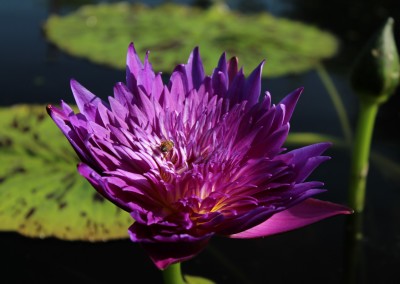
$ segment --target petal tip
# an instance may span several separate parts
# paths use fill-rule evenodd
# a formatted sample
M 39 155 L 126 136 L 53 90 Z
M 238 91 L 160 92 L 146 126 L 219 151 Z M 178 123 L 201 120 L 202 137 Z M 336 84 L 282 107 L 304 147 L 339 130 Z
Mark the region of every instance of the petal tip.
M 46 106 L 46 110 L 49 116 L 50 114 L 50 117 L 53 110 L 54 106 L 53 108 L 53 105 L 49 104 Z
M 72 90 L 77 90 L 79 88 L 83 87 L 76 79 L 72 78 L 70 80 L 70 86 Z

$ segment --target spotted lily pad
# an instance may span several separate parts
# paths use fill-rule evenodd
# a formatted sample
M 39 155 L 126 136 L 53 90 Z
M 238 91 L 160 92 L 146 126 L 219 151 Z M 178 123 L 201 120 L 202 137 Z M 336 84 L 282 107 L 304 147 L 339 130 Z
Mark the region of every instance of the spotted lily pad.
M 159 71 L 171 70 L 176 64 L 181 63 L 195 46 L 200 46 L 202 57 L 208 75 L 224 50 L 231 56 L 239 56 L 241 65 L 251 70 L 257 66 L 263 58 L 267 58 L 267 66 L 264 70 L 264 76 L 278 76 L 286 74 L 303 72 L 313 67 L 316 62 L 334 55 L 337 49 L 337 41 L 333 35 L 306 24 L 276 17 L 264 12 L 256 14 L 246 15 L 231 11 L 225 6 L 215 5 L 206 10 L 197 8 L 169 3 L 152 8 L 139 4 L 118 3 L 111 4 L 85 5 L 73 13 L 63 16 L 51 15 L 44 25 L 44 30 L 48 39 L 69 54 L 86 58 L 94 62 L 118 68 L 125 68 L 125 55 L 128 44 L 133 41 L 139 54 L 144 54 L 147 50 L 151 51 L 151 61 Z
M 84 240 L 95 241 L 128 238 L 127 230 L 132 221 L 128 213 L 122 211 L 112 204 L 104 200 L 76 170 L 77 157 L 65 138 L 47 115 L 44 106 L 19 105 L 19 106 L 0 108 L 0 231 L 16 231 L 24 235 L 32 237 L 55 237 L 67 240 Z

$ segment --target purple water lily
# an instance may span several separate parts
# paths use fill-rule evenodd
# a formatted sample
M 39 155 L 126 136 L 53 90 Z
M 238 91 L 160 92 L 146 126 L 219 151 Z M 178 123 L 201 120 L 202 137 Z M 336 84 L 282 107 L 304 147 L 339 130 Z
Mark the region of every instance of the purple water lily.
M 108 102 L 103 101 L 75 81 L 71 80 L 71 87 L 80 113 L 76 113 L 65 103 L 61 101 L 61 109 L 48 105 L 48 112 L 74 148 L 82 162 L 78 166 L 78 170 L 101 195 L 131 214 L 134 222 L 129 231 L 131 240 L 142 244 L 158 268 L 164 269 L 171 264 L 192 258 L 204 248 L 214 234 L 235 238 L 251 238 L 262 237 L 295 229 L 334 215 L 351 213 L 349 209 L 343 206 L 310 198 L 322 192 L 323 182 L 305 181 L 312 171 L 329 157 L 320 155 L 329 147 L 329 143 L 321 143 L 286 152 L 283 146 L 289 130 L 289 121 L 302 89 L 295 90 L 276 105 L 272 104 L 269 92 L 260 97 L 263 61 L 246 79 L 242 69 L 238 70 L 238 59 L 233 57 L 228 63 L 224 53 L 210 77 L 205 75 L 198 47 L 193 50 L 187 64 L 178 65 L 173 72 L 167 85 L 163 84 L 161 75 L 153 72 L 147 53 L 143 64 L 131 43 L 127 57 L 127 84 L 117 83 L 114 89 L 114 97 L 109 97 Z

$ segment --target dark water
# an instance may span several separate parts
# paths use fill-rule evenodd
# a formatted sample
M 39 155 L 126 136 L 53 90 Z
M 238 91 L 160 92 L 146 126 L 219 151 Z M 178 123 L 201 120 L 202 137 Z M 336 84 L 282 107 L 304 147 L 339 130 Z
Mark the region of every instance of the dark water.
M 76 78 L 93 92 L 102 97 L 110 95 L 115 82 L 124 80 L 124 72 L 92 64 L 66 55 L 47 42 L 41 32 L 41 24 L 51 12 L 65 13 L 74 10 L 82 3 L 92 3 L 100 1 L 1 0 L 0 4 L 1 58 L 1 69 L 0 84 L 1 88 L 0 105 L 5 106 L 21 103 L 32 103 L 39 104 L 56 103 L 62 98 L 72 103 L 72 96 L 69 89 L 69 78 Z M 182 265 L 185 273 L 205 276 L 222 283 L 341 283 L 345 271 L 344 228 L 346 217 L 339 216 L 318 223 L 303 229 L 264 239 L 250 240 L 234 240 L 216 237 L 202 254 Z M 52 239 L 30 239 L 14 233 L 0 233 L 1 270 L 0 283 L 161 283 L 161 275 L 139 246 L 127 240 L 102 243 L 68 242 Z M 346 80 L 351 61 L 363 42 L 388 15 L 395 17 L 397 39 L 399 35 L 400 10 L 396 1 L 299 1 L 229 1 L 233 8 L 249 11 L 260 8 L 267 9 L 276 14 L 316 24 L 337 34 L 342 39 L 341 52 L 325 64 L 340 93 L 353 124 L 357 109 L 356 99 Z M 359 277 L 357 283 L 400 283 L 400 277 L 397 270 L 400 263 L 400 193 L 399 178 L 394 179 L 387 176 L 388 169 L 379 169 L 372 163 L 368 184 L 367 206 L 365 214 L 365 238 L 360 253 L 361 264 L 358 269 Z M 287 92 L 304 85 L 305 91 L 292 120 L 292 131 L 312 131 L 341 136 L 338 119 L 323 85 L 314 71 L 310 71 L 305 74 L 265 80 L 262 87 L 271 91 L 274 101 L 278 102 Z M 383 106 L 378 116 L 373 145 L 374 150 L 384 153 L 395 161 L 400 161 L 399 150 L 400 97 L 398 93 Z M 319 198 L 346 204 L 347 173 L 349 165 L 349 156 L 344 150 L 332 149 L 328 153 L 334 158 L 318 169 L 313 176 L 317 179 L 324 180 L 329 191 Z M 147 1 L 154 5 L 163 1 Z

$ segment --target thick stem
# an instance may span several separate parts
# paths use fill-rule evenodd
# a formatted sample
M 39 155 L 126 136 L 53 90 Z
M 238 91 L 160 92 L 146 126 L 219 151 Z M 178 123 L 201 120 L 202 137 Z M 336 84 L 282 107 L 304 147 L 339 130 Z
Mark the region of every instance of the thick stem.
M 356 129 L 355 138 L 353 146 L 351 172 L 349 190 L 349 206 L 357 213 L 363 212 L 365 201 L 366 182 L 368 171 L 368 165 L 371 143 L 375 120 L 379 106 L 379 103 L 363 100 L 362 100 L 360 104 L 359 116 Z
M 346 231 L 344 247 L 344 265 L 343 284 L 351 284 L 362 283 L 362 280 L 364 280 L 365 265 L 363 255 L 364 249 L 363 234 L 362 230 L 363 222 L 363 218 L 364 214 L 360 213 L 356 213 L 351 215 L 346 216 L 347 220 L 346 227 Z
M 163 274 L 164 284 L 186 284 L 186 283 L 183 278 L 181 271 L 181 265 L 180 263 L 176 263 L 169 266 L 169 267 L 162 271 Z

